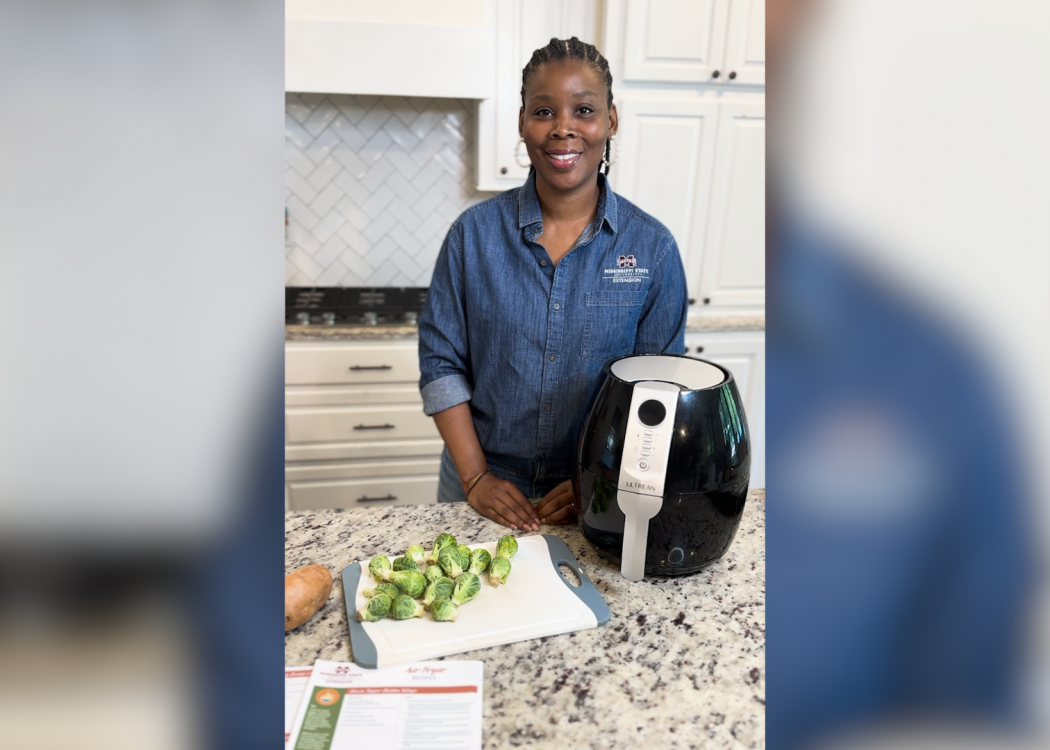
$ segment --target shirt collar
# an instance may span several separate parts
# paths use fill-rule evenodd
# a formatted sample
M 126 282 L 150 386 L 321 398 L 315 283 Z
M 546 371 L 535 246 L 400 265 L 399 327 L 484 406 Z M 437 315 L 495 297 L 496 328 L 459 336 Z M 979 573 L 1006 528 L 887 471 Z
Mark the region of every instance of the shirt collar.
M 529 175 L 525 183 L 519 192 L 519 228 L 523 228 L 529 225 L 542 222 L 542 214 L 535 186 L 536 175 L 534 169 Z M 617 201 L 614 193 L 609 186 L 605 176 L 599 173 L 597 178 L 600 194 L 597 214 L 592 231 L 596 233 L 603 223 L 607 224 L 613 233 L 617 233 Z

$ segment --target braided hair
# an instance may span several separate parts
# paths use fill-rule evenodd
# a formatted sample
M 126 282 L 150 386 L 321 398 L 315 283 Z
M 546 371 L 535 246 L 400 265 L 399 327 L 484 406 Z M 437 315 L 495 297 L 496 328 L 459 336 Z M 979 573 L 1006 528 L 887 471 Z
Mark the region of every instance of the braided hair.
M 521 94 L 523 108 L 525 104 L 525 93 L 530 78 L 539 67 L 547 62 L 573 60 L 583 62 L 593 69 L 606 86 L 607 92 L 607 106 L 610 111 L 613 103 L 612 85 L 613 79 L 608 63 L 595 46 L 583 42 L 574 36 L 566 40 L 552 38 L 546 46 L 535 50 L 530 60 L 523 70 Z M 608 165 L 612 142 L 607 140 L 604 155 L 606 164 L 604 174 L 608 176 L 610 167 Z M 535 168 L 530 166 L 530 172 Z

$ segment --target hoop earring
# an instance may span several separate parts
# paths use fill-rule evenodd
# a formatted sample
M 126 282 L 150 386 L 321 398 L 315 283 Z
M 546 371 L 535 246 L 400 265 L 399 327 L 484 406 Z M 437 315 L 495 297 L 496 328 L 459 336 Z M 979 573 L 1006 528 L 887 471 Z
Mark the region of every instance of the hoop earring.
M 615 135 L 611 135 L 608 140 L 609 148 L 609 154 L 607 158 L 603 152 L 602 163 L 607 169 L 615 164 L 618 159 L 618 145 L 614 151 L 615 141 Z
M 520 146 L 524 143 L 524 139 L 520 138 L 518 143 L 516 144 L 514 154 L 515 161 L 519 167 L 525 168 L 532 167 L 531 160 L 529 160 L 524 164 L 521 163 L 520 158 Z M 526 157 L 528 156 L 526 152 Z

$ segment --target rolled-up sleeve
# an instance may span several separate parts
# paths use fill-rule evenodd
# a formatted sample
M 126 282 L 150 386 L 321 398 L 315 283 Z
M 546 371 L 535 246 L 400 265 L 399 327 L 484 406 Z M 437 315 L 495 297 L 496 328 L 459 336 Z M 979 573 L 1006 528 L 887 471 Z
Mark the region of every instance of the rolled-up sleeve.
M 420 388 L 425 414 L 432 415 L 470 400 L 472 396 L 464 287 L 465 283 L 465 267 L 462 249 L 462 228 L 458 221 L 449 231 L 438 256 L 425 304 L 418 321 L 419 339 Z
M 683 265 L 675 240 L 668 234 L 652 273 L 652 279 L 644 311 L 639 319 L 634 354 L 666 353 L 671 354 L 684 354 L 684 339 L 688 309 L 687 288 Z

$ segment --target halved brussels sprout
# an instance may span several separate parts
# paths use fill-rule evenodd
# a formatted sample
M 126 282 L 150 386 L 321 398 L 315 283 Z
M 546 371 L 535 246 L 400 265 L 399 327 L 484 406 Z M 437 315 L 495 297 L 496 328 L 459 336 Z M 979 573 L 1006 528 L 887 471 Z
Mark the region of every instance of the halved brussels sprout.
M 405 570 L 403 571 L 384 571 L 383 576 L 384 582 L 392 583 L 396 585 L 402 593 L 410 597 L 415 598 L 421 596 L 425 590 L 426 585 L 426 581 L 423 574 L 415 570 Z
M 462 562 L 460 556 L 456 547 L 449 545 L 442 549 L 438 557 L 438 564 L 445 573 L 447 577 L 454 579 L 458 578 L 463 572 Z
M 444 622 L 454 622 L 457 618 L 459 614 L 458 606 L 448 597 L 440 597 L 435 599 L 430 608 L 430 613 L 435 621 Z
M 472 551 L 471 556 L 471 561 L 469 567 L 469 571 L 479 576 L 486 571 L 492 559 L 490 554 L 486 549 L 479 548 Z
M 405 556 L 412 560 L 421 568 L 425 563 L 425 549 L 420 545 L 413 545 L 408 547 L 405 553 Z
M 384 593 L 378 593 L 370 599 L 366 605 L 358 611 L 359 621 L 366 622 L 371 622 L 384 619 L 390 611 L 392 605 L 392 601 L 390 597 Z
M 370 562 L 368 567 L 370 572 L 374 579 L 378 581 L 382 579 L 381 571 L 389 571 L 392 567 L 389 559 L 384 555 L 376 555 Z
M 441 533 L 436 538 L 432 550 L 425 558 L 425 562 L 430 565 L 437 564 L 439 553 L 445 546 L 452 545 L 456 545 L 455 537 L 447 533 Z
M 451 599 L 458 605 L 465 604 L 477 596 L 481 589 L 481 583 L 479 578 L 476 574 L 466 571 L 458 579 L 457 577 Z
M 506 582 L 507 577 L 511 571 L 511 563 L 509 558 L 498 556 L 491 561 L 489 568 L 489 580 L 492 585 L 496 586 Z
M 422 616 L 424 609 L 422 605 L 417 602 L 410 596 L 403 594 L 393 601 L 389 611 L 389 616 L 394 619 L 403 620 Z
M 362 593 L 367 598 L 371 598 L 380 593 L 388 595 L 392 600 L 402 593 L 395 584 L 389 583 L 380 583 L 374 588 L 364 589 Z
M 518 542 L 513 536 L 505 535 L 498 540 L 496 550 L 496 556 L 503 557 L 509 559 L 515 555 L 518 549 Z
M 425 609 L 429 609 L 435 599 L 442 597 L 450 597 L 454 589 L 454 581 L 446 577 L 442 577 L 429 584 L 423 597 L 422 602 Z

